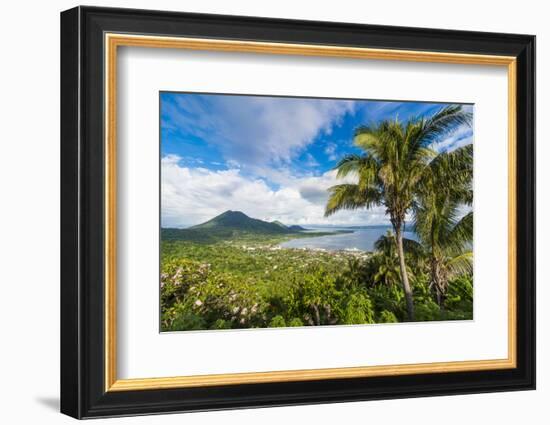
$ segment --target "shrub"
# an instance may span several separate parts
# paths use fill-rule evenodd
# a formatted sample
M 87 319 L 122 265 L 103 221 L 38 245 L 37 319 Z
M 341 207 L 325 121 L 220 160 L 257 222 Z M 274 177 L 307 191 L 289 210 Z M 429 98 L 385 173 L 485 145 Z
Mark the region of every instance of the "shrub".
M 203 318 L 197 315 L 190 313 L 185 312 L 182 314 L 178 314 L 172 322 L 170 326 L 169 330 L 173 331 L 190 330 L 202 330 L 206 328 L 206 323 Z
M 365 291 L 351 293 L 346 301 L 342 312 L 340 321 L 344 324 L 359 324 L 374 323 L 374 314 L 372 302 Z
M 288 288 L 287 294 L 284 298 L 284 304 L 288 309 L 286 313 L 291 317 L 303 318 L 303 323 L 311 325 L 319 325 L 334 324 L 338 322 L 337 312 L 340 307 L 341 297 L 341 293 L 336 286 L 335 278 L 321 269 L 305 275 L 299 280 L 294 281 L 294 284 Z
M 462 275 L 450 281 L 445 300 L 445 308 L 451 310 L 455 309 L 462 310 L 471 310 L 471 305 L 473 301 L 473 282 L 471 276 Z
M 288 324 L 289 327 L 300 327 L 304 326 L 304 324 L 301 319 L 297 318 L 292 318 Z
M 378 317 L 378 323 L 396 323 L 399 321 L 398 320 L 394 313 L 391 312 L 387 310 L 383 310 Z
M 217 319 L 211 327 L 211 329 L 230 329 L 231 327 L 231 322 L 226 320 L 221 319 Z
M 250 327 L 259 326 L 263 322 L 262 313 L 265 306 L 265 302 L 254 286 L 247 282 L 227 274 L 213 272 L 207 264 L 184 260 L 170 260 L 163 264 L 161 284 L 162 325 L 164 330 L 186 330 L 197 329 L 200 325 L 202 329 L 212 328 L 217 329 Z
M 441 319 L 441 314 L 439 306 L 433 300 L 429 299 L 422 302 L 415 302 L 415 321 L 432 321 Z
M 274 317 L 273 317 L 269 324 L 269 327 L 285 327 L 286 325 L 285 319 L 282 316 L 278 315 Z

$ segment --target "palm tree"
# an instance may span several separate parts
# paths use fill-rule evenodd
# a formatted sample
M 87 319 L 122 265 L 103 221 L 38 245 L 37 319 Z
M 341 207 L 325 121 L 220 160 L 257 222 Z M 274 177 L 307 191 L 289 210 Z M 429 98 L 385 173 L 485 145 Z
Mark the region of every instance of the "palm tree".
M 374 248 L 377 253 L 373 258 L 375 259 L 375 272 L 373 277 L 374 283 L 382 283 L 388 286 L 400 281 L 400 273 L 399 262 L 396 249 L 397 246 L 394 234 L 388 230 L 386 234 L 379 237 L 374 244 Z M 417 264 L 423 261 L 425 255 L 423 246 L 414 240 L 403 237 L 403 245 L 405 253 Z M 409 267 L 406 273 L 410 274 Z
M 386 235 L 382 235 L 375 243 L 374 247 L 377 252 L 378 250 L 378 255 L 375 267 L 376 267 L 376 272 L 373 277 L 374 283 L 382 283 L 388 286 L 392 286 L 396 282 L 400 281 L 399 263 L 396 251 L 395 237 L 389 230 Z
M 330 194 L 325 211 L 326 217 L 340 210 L 349 209 L 372 208 L 378 206 L 384 206 L 394 232 L 402 284 L 405 295 L 409 320 L 414 320 L 414 307 L 412 291 L 409 282 L 403 247 L 403 226 L 407 215 L 412 208 L 416 190 L 436 152 L 430 147 L 437 139 L 457 126 L 471 122 L 471 114 L 464 111 L 457 105 L 442 108 L 430 118 L 419 118 L 410 120 L 403 124 L 396 119 L 383 121 L 376 125 L 359 127 L 354 134 L 354 144 L 365 152 L 361 155 L 352 154 L 344 157 L 336 166 L 338 179 L 353 175 L 358 178 L 357 183 L 335 185 L 328 189 Z
M 473 213 L 469 212 L 461 217 L 461 207 L 472 203 L 473 148 L 471 144 L 447 153 L 442 153 L 431 162 L 423 180 L 419 183 L 416 199 L 413 207 L 414 215 L 414 227 L 425 248 L 429 261 L 431 280 L 430 285 L 435 292 L 437 303 L 442 306 L 446 295 L 449 279 L 458 274 L 471 273 L 472 269 L 472 252 L 469 248 L 472 241 L 473 225 Z

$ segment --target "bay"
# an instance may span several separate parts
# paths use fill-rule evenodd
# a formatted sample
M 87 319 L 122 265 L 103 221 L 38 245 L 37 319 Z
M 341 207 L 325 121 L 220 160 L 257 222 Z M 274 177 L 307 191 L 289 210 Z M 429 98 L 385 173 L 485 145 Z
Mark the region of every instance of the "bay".
M 339 251 L 343 250 L 356 251 L 373 251 L 375 242 L 381 236 L 392 230 L 390 226 L 364 226 L 359 228 L 341 227 L 308 227 L 307 231 L 330 231 L 335 233 L 331 235 L 307 238 L 298 238 L 287 241 L 280 244 L 282 248 L 320 249 L 330 251 Z M 416 234 L 411 231 L 404 231 L 404 237 L 407 238 L 417 240 Z M 347 231 L 352 233 L 338 233 L 338 231 Z

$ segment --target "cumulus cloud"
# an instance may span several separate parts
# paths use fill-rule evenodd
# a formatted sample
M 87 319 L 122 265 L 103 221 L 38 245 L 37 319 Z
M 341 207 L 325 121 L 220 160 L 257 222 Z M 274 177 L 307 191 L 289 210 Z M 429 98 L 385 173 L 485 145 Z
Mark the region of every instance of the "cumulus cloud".
M 163 128 L 179 128 L 205 140 L 220 150 L 227 161 L 235 161 L 245 167 L 255 167 L 273 163 L 287 163 L 301 150 L 309 144 L 320 134 L 330 135 L 334 125 L 341 121 L 346 113 L 354 111 L 355 102 L 346 100 L 287 98 L 248 96 L 219 96 L 197 95 L 190 96 L 180 95 L 171 102 L 163 102 Z
M 252 217 L 270 221 L 279 220 L 286 224 L 320 224 L 343 225 L 376 224 L 388 223 L 382 207 L 367 211 L 342 211 L 328 218 L 324 218 L 324 208 L 328 197 L 327 188 L 342 181 L 336 181 L 334 170 L 327 172 L 320 176 L 296 177 L 288 176 L 288 184 L 278 189 L 273 189 L 261 178 L 245 176 L 240 169 L 212 170 L 182 166 L 179 156 L 171 155 L 162 158 L 162 227 L 185 227 L 203 222 L 227 210 L 239 210 Z

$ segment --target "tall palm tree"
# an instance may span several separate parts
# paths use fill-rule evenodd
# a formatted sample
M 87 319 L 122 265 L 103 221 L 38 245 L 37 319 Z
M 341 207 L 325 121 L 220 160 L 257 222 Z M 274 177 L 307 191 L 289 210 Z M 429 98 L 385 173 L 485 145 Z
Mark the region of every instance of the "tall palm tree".
M 441 153 L 431 162 L 424 177 L 418 186 L 416 199 L 413 207 L 414 215 L 414 228 L 427 252 L 430 268 L 431 281 L 430 285 L 434 290 L 438 304 L 442 306 L 447 290 L 449 279 L 455 275 L 470 272 L 472 268 L 472 257 L 471 246 L 473 230 L 473 213 L 470 212 L 460 217 L 462 211 L 461 206 L 472 204 L 473 146 L 471 144 L 447 153 Z
M 345 156 L 336 166 L 338 179 L 352 175 L 357 177 L 357 183 L 335 185 L 328 189 L 330 194 L 324 214 L 328 216 L 340 210 L 347 209 L 371 208 L 382 205 L 390 219 L 395 236 L 402 284 L 405 295 L 409 320 L 414 320 L 414 306 L 412 292 L 408 277 L 403 246 L 403 228 L 406 216 L 412 208 L 417 186 L 422 179 L 431 160 L 435 157 L 436 153 L 430 146 L 443 135 L 461 124 L 465 124 L 471 122 L 471 114 L 463 111 L 461 106 L 456 105 L 442 108 L 430 118 L 422 118 L 412 119 L 403 124 L 396 119 L 383 121 L 376 125 L 359 127 L 354 134 L 354 144 L 365 152 L 361 155 L 354 154 Z

